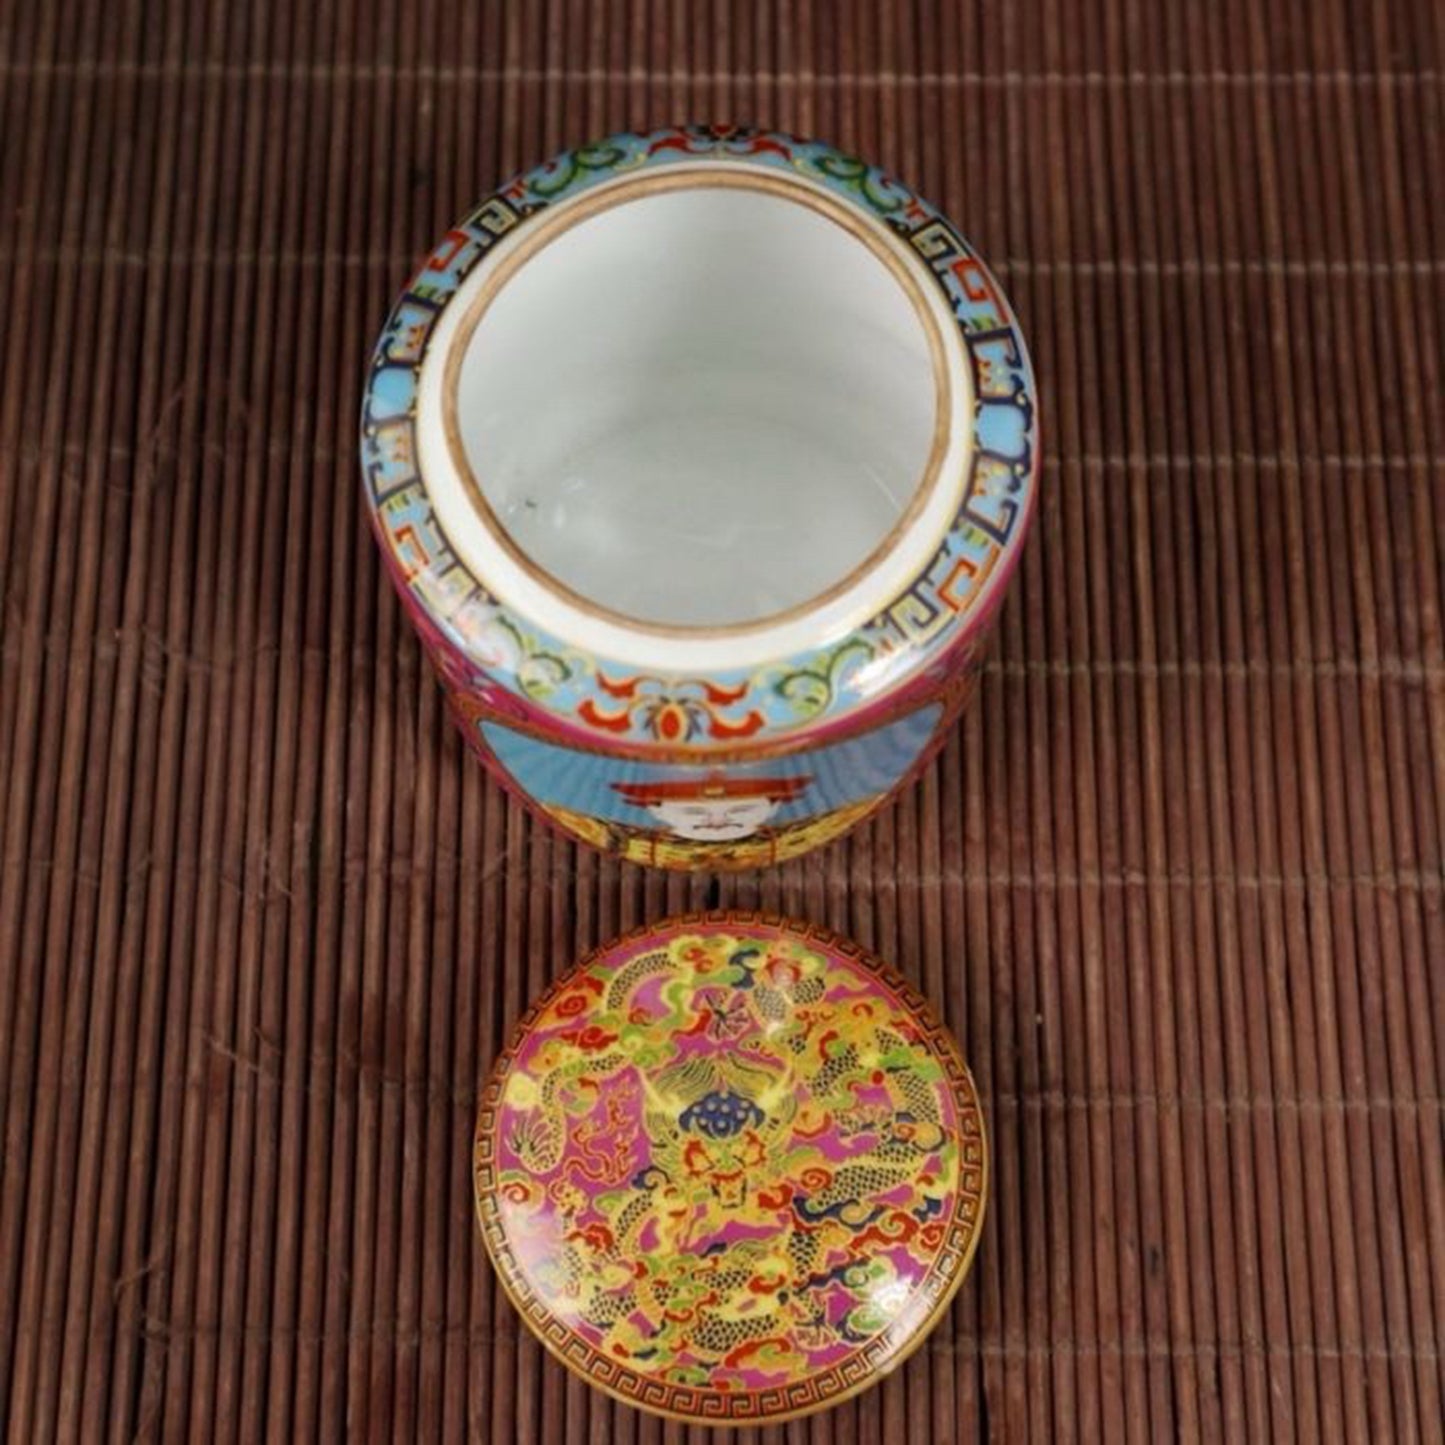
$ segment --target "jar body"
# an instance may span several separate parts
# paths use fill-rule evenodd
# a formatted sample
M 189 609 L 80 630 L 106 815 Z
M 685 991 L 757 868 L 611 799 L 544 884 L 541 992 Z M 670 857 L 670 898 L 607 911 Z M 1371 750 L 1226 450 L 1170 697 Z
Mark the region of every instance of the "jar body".
M 596 706 L 586 708 L 577 728 L 561 731 L 473 676 L 453 657 L 431 656 L 465 743 L 500 784 L 566 837 L 632 862 L 675 870 L 739 870 L 772 866 L 834 841 L 882 808 L 920 774 L 949 737 L 978 682 L 981 640 L 930 687 L 901 702 L 895 700 L 862 726 L 789 750 L 676 752 L 671 760 L 660 747 L 639 755 L 609 733 L 627 717 L 655 735 L 706 734 L 711 727 L 747 728 L 749 719 L 701 684 L 682 679 L 607 678 Z
M 988 269 L 943 217 L 889 175 L 812 140 L 722 127 L 681 127 L 584 146 L 513 180 L 447 234 L 398 299 L 374 353 L 363 409 L 361 459 L 369 513 L 388 569 L 470 746 L 495 777 L 567 836 L 634 862 L 673 869 L 742 869 L 779 863 L 842 836 L 906 785 L 944 742 L 975 685 L 980 660 L 1033 509 L 1039 450 L 1032 373 L 1015 320 Z

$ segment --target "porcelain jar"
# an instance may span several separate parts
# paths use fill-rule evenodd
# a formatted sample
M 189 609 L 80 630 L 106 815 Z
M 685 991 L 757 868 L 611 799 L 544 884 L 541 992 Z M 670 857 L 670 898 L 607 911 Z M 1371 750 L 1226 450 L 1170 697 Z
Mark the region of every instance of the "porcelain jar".
M 378 341 L 365 387 L 361 444 L 365 494 L 382 555 L 470 745 L 494 774 L 567 836 L 642 863 L 682 869 L 759 867 L 801 854 L 863 821 L 922 768 L 964 706 L 1036 500 L 1039 451 L 1037 404 L 1027 352 L 1011 309 L 985 265 L 951 223 L 892 176 L 815 141 L 724 127 L 620 135 L 567 153 L 506 183 L 444 237 L 398 298 Z

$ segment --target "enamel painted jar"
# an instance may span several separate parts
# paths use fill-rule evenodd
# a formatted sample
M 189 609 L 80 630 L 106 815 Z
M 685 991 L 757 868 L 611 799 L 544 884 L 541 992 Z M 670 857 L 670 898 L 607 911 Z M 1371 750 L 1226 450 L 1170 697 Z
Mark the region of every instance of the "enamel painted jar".
M 866 817 L 918 772 L 947 735 L 975 682 L 982 647 L 1021 547 L 1036 496 L 1039 450 L 1034 382 L 1017 322 L 985 265 L 944 217 L 887 174 L 814 141 L 725 128 L 676 128 L 584 146 L 514 179 L 449 232 L 406 287 L 381 333 L 366 386 L 361 447 L 366 496 L 385 560 L 470 744 L 494 774 L 567 835 L 638 862 L 682 869 L 768 866 L 831 840 Z

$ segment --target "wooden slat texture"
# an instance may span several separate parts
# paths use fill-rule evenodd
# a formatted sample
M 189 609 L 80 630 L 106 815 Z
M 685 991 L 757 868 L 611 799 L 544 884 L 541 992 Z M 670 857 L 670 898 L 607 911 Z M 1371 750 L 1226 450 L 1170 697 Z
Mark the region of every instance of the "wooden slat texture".
M 0 1415 L 8 1439 L 647 1442 L 705 1438 L 633 1413 L 567 1376 L 521 1327 L 488 1271 L 472 1214 L 468 1152 L 479 1081 L 524 1003 L 585 947 L 679 908 L 756 905 L 814 918 L 889 956 L 940 1004 L 976 1068 L 996 1161 L 987 1230 L 970 1282 L 927 1346 L 883 1386 L 819 1418 L 740 1436 L 751 1442 L 1441 1440 L 1445 1311 L 1445 11 L 1429 0 L 937 0 L 546 0 L 454 6 L 386 0 L 12 0 L 0 8 Z M 444 227 L 513 170 L 587 137 L 682 119 L 740 120 L 821 135 L 903 174 L 993 258 L 1033 344 L 1047 435 L 1041 510 L 975 704 L 921 784 L 856 837 L 763 875 L 648 875 L 547 836 L 465 756 L 383 577 L 362 515 L 353 436 L 366 355 L 392 294 Z

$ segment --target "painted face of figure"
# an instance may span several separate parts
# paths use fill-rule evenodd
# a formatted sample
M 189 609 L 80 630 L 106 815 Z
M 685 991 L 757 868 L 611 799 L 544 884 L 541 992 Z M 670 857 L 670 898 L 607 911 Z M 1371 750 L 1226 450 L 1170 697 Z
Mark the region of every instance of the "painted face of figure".
M 765 824 L 778 808 L 777 802 L 765 796 L 743 796 L 722 798 L 683 798 L 659 800 L 648 805 L 649 812 L 671 833 L 689 840 L 713 842 L 735 841 L 749 837 Z

